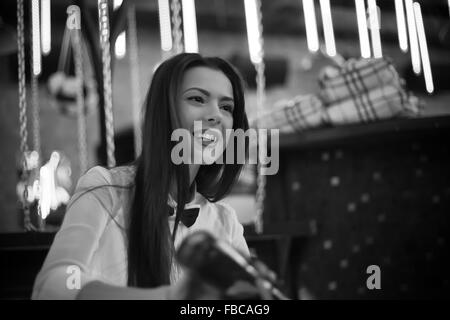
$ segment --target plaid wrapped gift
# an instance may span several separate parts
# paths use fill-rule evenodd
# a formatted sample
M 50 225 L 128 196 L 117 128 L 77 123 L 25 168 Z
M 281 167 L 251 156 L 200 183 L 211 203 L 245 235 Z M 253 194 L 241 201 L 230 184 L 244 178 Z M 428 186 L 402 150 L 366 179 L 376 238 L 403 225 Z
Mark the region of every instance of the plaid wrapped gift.
M 277 102 L 272 109 L 265 112 L 258 118 L 253 120 L 252 124 L 260 128 L 271 129 L 279 129 L 281 133 L 290 133 L 304 130 L 319 126 L 323 123 L 323 114 L 325 110 L 321 101 L 316 95 L 306 95 L 302 96 L 298 96 L 290 100 L 282 100 Z
M 381 59 L 350 59 L 343 63 L 342 68 L 330 67 L 324 68 L 319 76 L 320 95 L 325 105 L 329 105 L 342 100 L 362 94 L 366 94 L 371 89 L 389 84 L 393 84 L 401 88 L 402 81 L 394 67 L 389 60 L 383 58 Z
M 325 114 L 325 122 L 333 124 L 343 124 L 359 122 L 366 122 L 389 118 L 397 116 L 404 116 L 411 117 L 418 116 L 420 112 L 419 103 L 418 99 L 413 96 L 409 96 L 400 88 L 393 85 L 387 85 L 382 87 L 376 88 L 361 94 L 336 103 L 328 107 Z

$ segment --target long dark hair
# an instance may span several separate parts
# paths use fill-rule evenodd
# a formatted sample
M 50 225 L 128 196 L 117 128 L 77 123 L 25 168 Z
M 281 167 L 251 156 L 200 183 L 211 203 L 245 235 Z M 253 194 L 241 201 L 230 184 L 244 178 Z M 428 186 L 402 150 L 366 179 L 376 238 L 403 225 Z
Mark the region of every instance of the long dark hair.
M 183 76 L 188 69 L 199 66 L 204 66 L 223 72 L 231 82 L 234 96 L 233 129 L 248 130 L 248 122 L 245 112 L 244 92 L 242 79 L 237 71 L 225 60 L 215 57 L 203 57 L 198 54 L 182 53 L 163 62 L 154 73 L 144 106 L 143 141 L 142 152 L 136 161 L 136 172 L 133 196 L 129 216 L 127 232 L 128 244 L 128 285 L 140 287 L 154 287 L 170 283 L 170 276 L 174 250 L 173 239 L 170 235 L 167 204 L 171 181 L 176 181 L 177 193 L 177 213 L 183 209 L 188 200 L 189 192 L 189 170 L 187 164 L 175 165 L 170 158 L 171 150 L 175 142 L 171 141 L 171 131 L 181 126 L 176 110 L 176 98 Z M 195 180 L 198 192 L 212 202 L 220 200 L 228 193 L 243 167 L 235 161 L 234 164 L 215 164 L 201 166 Z M 174 237 L 179 220 L 177 215 L 172 237 Z

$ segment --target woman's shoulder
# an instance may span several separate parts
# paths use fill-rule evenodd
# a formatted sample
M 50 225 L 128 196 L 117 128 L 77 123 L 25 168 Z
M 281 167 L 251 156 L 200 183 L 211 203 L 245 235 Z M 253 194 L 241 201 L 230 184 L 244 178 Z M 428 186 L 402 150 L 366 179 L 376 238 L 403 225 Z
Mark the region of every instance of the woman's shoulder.
M 223 214 L 227 216 L 232 218 L 236 216 L 236 213 L 233 207 L 231 206 L 223 200 L 219 200 L 221 201 L 215 202 L 215 204 Z
M 121 186 L 125 187 L 131 185 L 134 179 L 135 170 L 133 166 L 125 166 L 117 167 L 110 169 L 100 166 L 94 166 L 85 173 L 79 180 L 78 187 L 84 187 L 88 186 L 92 187 L 104 185 L 110 185 Z
M 132 188 L 134 176 L 134 172 L 132 168 L 126 167 L 117 167 L 110 169 L 100 166 L 94 166 L 83 175 L 79 179 L 73 196 L 71 200 L 73 201 L 85 194 L 90 193 L 103 203 L 107 207 L 114 207 L 121 202 L 125 202 L 128 198 L 129 192 Z
M 210 202 L 210 205 L 214 207 L 213 211 L 217 214 L 213 218 L 221 224 L 221 229 L 225 231 L 225 236 L 234 247 L 240 252 L 249 257 L 249 251 L 245 239 L 243 235 L 244 231 L 243 227 L 239 220 L 234 208 L 224 200 L 221 200 L 216 202 Z
M 110 215 L 115 216 L 119 213 L 119 209 L 124 208 L 129 205 L 130 195 L 132 188 L 134 173 L 133 169 L 128 167 L 117 167 L 110 169 L 100 166 L 95 166 L 91 168 L 83 175 L 79 179 L 74 193 L 68 205 L 69 209 L 72 205 L 72 204 L 80 200 L 90 201 L 94 201 L 100 204 Z
M 236 224 L 240 224 L 239 223 L 235 209 L 223 200 L 222 200 L 215 202 L 211 202 L 207 200 L 205 200 L 209 203 L 207 204 L 212 207 L 214 212 L 217 214 L 217 219 L 228 229 L 232 228 L 231 229 L 235 228 Z
M 87 187 L 107 184 L 111 184 L 112 181 L 108 169 L 105 168 L 100 166 L 94 166 L 88 170 L 82 175 L 78 181 L 77 189 L 81 188 L 82 187 Z
M 136 171 L 136 167 L 133 165 L 126 165 L 128 166 L 123 166 L 115 167 L 109 170 L 113 180 L 113 183 L 123 186 L 130 186 L 134 184 L 134 180 Z

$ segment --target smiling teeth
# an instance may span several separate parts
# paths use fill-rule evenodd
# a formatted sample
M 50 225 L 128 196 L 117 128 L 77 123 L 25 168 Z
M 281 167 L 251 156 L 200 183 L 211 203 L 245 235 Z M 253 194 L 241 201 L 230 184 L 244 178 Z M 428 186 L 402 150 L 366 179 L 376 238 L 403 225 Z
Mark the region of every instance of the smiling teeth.
M 202 135 L 202 138 L 208 140 L 215 142 L 216 141 L 216 137 L 214 135 L 206 134 L 206 133 Z
M 217 139 L 216 136 L 210 134 L 204 133 L 205 134 L 200 134 L 197 136 L 203 140 L 212 142 L 216 142 Z

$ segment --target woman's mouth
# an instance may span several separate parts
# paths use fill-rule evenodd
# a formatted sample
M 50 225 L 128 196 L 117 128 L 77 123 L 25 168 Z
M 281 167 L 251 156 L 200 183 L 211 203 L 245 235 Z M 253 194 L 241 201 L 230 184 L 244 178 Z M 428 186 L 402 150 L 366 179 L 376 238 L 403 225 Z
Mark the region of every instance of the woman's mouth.
M 222 133 L 217 129 L 204 129 L 200 132 L 194 133 L 194 137 L 204 146 L 206 146 L 211 147 L 216 145 L 219 140 L 219 139 L 218 135 Z

